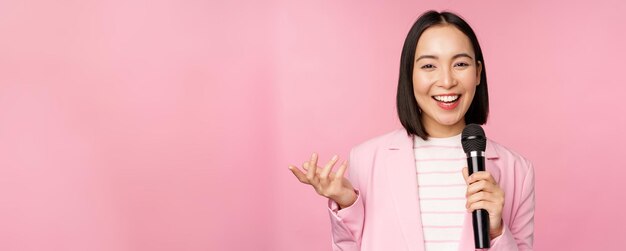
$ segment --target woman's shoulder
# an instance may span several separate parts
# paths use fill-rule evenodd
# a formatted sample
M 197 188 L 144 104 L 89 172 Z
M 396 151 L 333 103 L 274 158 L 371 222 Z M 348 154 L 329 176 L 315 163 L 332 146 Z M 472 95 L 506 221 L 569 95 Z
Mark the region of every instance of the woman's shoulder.
M 497 158 L 502 162 L 507 163 L 511 163 L 516 164 L 522 167 L 524 171 L 528 171 L 528 169 L 532 168 L 532 164 L 530 160 L 525 157 L 521 154 L 512 149 L 501 144 L 491 139 L 488 139 L 487 144 L 487 157 Z
M 533 165 L 529 160 L 517 152 L 492 140 L 488 140 L 487 145 L 487 150 L 491 149 L 497 154 L 488 161 L 486 167 L 491 173 L 505 193 L 512 201 L 513 208 L 518 208 L 519 203 L 523 201 L 534 193 L 535 177 L 535 173 Z M 487 153 L 487 158 L 489 159 L 489 153 Z
M 374 151 L 379 148 L 384 147 L 391 146 L 407 138 L 411 138 L 407 134 L 406 130 L 402 128 L 397 129 L 381 134 L 377 135 L 359 143 L 353 147 L 353 151 L 363 152 L 364 151 Z
M 406 131 L 403 129 L 396 129 L 370 138 L 354 146 L 350 152 L 350 172 L 351 181 L 358 182 L 355 184 L 367 184 L 368 179 L 366 177 L 371 174 L 371 171 L 377 157 L 381 153 L 385 150 L 400 144 L 405 146 L 408 137 Z

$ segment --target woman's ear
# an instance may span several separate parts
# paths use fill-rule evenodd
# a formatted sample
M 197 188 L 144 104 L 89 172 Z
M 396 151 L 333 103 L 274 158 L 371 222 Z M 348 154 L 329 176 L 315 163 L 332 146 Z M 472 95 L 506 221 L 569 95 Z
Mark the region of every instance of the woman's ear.
M 477 81 L 478 79 L 477 83 L 477 87 L 481 82 L 482 67 L 482 63 L 481 61 L 477 61 Z

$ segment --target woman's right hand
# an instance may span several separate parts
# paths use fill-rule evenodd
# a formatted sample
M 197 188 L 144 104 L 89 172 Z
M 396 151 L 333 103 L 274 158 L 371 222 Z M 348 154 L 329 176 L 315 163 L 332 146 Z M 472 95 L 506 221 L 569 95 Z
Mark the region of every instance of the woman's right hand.
M 347 161 L 344 161 L 336 172 L 332 172 L 332 169 L 338 160 L 338 156 L 336 155 L 322 168 L 317 166 L 318 157 L 316 153 L 313 153 L 310 160 L 303 163 L 303 168 L 306 172 L 306 174 L 295 166 L 289 164 L 289 168 L 300 182 L 313 186 L 317 193 L 334 201 L 338 204 L 340 208 L 345 208 L 350 206 L 357 200 L 357 195 L 349 180 L 343 177 L 348 165 Z

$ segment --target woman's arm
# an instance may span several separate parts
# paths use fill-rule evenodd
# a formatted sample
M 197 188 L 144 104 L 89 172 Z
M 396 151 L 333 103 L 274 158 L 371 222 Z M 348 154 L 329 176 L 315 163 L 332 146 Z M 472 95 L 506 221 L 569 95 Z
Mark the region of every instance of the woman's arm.
M 332 244 L 335 251 L 341 250 L 345 251 L 349 250 L 360 251 L 360 244 L 363 226 L 364 212 L 364 207 L 361 196 L 356 189 L 357 199 L 351 206 L 345 208 L 339 209 L 338 204 L 332 200 L 329 199 L 329 211 L 331 224 Z
M 324 167 L 317 167 L 318 156 L 314 153 L 309 161 L 303 163 L 304 172 L 295 166 L 289 164 L 289 168 L 299 181 L 312 186 L 318 194 L 329 199 L 329 204 L 333 237 L 333 246 L 335 250 L 359 250 L 361 231 L 364 217 L 363 200 L 359 194 L 359 190 L 354 188 L 350 179 L 343 176 L 348 167 L 348 162 L 343 162 L 336 172 L 331 171 L 339 158 L 335 155 Z M 353 170 L 348 173 L 352 180 L 356 180 L 357 171 Z M 353 151 L 351 151 L 350 164 L 352 164 L 353 158 Z
M 535 197 L 534 190 L 534 169 L 532 164 L 526 160 L 522 160 L 522 162 L 528 170 L 521 185 L 521 195 L 519 198 L 519 202 L 513 212 L 511 223 L 510 226 L 503 222 L 503 233 L 498 237 L 491 241 L 491 250 L 533 250 L 534 220 Z
M 360 250 L 364 219 L 365 213 L 364 209 L 363 196 L 360 191 L 361 187 L 359 175 L 359 164 L 357 158 L 355 158 L 355 149 L 351 149 L 349 160 L 350 166 L 350 170 L 347 176 L 350 182 L 353 186 L 357 197 L 353 204 L 347 207 L 340 207 L 336 202 L 331 199 L 328 200 L 329 210 L 329 214 L 331 223 L 332 245 L 334 251 L 356 251 Z

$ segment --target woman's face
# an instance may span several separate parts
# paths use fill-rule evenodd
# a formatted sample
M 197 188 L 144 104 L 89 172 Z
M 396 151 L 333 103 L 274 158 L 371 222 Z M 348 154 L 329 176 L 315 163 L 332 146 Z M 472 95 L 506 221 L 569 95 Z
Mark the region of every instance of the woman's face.
M 468 37 L 453 25 L 439 25 L 428 28 L 424 31 L 418 41 L 416 49 L 413 76 L 414 95 L 422 111 L 422 121 L 428 133 L 436 138 L 438 134 L 446 134 L 446 132 L 460 133 L 465 125 L 464 116 L 473 99 L 477 85 L 480 83 L 480 74 L 483 66 L 475 60 L 475 54 L 471 43 Z

